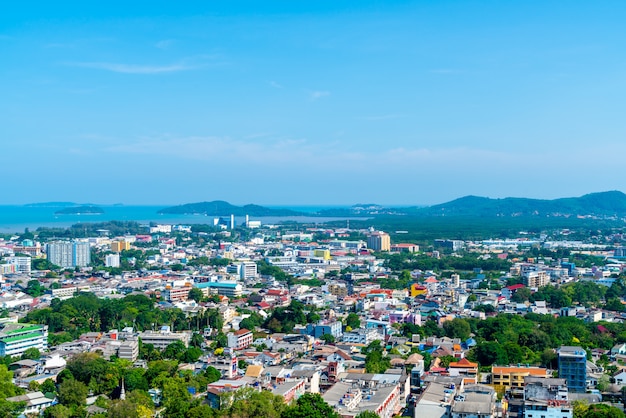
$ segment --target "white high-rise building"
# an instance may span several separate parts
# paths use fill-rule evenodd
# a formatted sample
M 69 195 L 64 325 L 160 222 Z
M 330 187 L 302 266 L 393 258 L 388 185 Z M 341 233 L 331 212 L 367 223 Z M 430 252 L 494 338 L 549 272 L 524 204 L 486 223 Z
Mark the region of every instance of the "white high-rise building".
M 76 267 L 84 267 L 90 265 L 90 246 L 88 242 L 81 242 L 75 241 L 71 242 L 67 241 L 59 241 L 55 242 L 47 243 L 47 257 L 50 262 L 63 268 Z
M 31 257 L 27 256 L 12 256 L 7 258 L 8 264 L 16 265 L 16 272 L 29 274 L 31 271 Z
M 119 253 L 114 253 L 116 254 L 110 254 L 106 255 L 105 260 L 105 266 L 108 267 L 116 268 L 120 267 L 120 257 Z

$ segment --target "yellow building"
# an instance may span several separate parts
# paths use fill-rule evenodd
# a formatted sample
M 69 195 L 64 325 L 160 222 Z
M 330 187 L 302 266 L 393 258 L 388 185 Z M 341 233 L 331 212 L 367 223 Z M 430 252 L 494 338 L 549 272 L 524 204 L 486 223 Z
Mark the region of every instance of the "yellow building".
M 344 297 L 348 295 L 348 290 L 345 284 L 330 284 L 328 287 L 329 293 L 336 296 Z
M 316 257 L 321 258 L 325 260 L 329 260 L 331 259 L 330 250 L 326 249 L 315 249 L 313 253 L 313 256 Z
M 124 240 L 119 240 L 117 241 L 113 241 L 110 246 L 111 247 L 111 251 L 116 252 L 120 252 L 126 250 L 130 250 L 130 242 L 128 242 Z
M 505 392 L 510 390 L 513 397 L 523 396 L 524 386 L 524 378 L 528 376 L 539 377 L 545 378 L 549 377 L 547 369 L 538 367 L 526 367 L 520 366 L 516 367 L 512 366 L 492 366 L 492 384 L 498 391 Z
M 411 297 L 415 297 L 421 295 L 425 295 L 428 293 L 428 289 L 424 286 L 423 286 L 418 283 L 413 283 L 411 286 L 410 291 Z
M 386 251 L 390 251 L 391 247 L 391 243 L 389 234 L 381 231 L 373 231 L 367 238 L 367 247 L 375 251 L 379 251 L 383 252 Z

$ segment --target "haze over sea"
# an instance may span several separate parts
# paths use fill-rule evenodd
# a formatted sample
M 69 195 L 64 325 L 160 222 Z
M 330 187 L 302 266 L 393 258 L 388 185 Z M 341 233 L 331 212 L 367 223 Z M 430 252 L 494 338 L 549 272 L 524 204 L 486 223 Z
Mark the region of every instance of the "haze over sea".
M 0 205 L 0 233 L 22 232 L 26 228 L 33 230 L 39 227 L 66 227 L 79 223 L 89 223 L 104 222 L 113 220 L 126 221 L 136 221 L 142 223 L 153 222 L 175 224 L 211 224 L 215 216 L 172 214 L 160 214 L 156 212 L 168 206 L 166 205 L 156 206 L 96 205 L 104 210 L 104 214 L 62 215 L 54 214 L 61 208 L 57 206 L 48 206 Z M 263 224 L 277 223 L 286 221 L 307 222 L 314 222 L 319 223 L 347 218 L 327 217 L 310 217 L 306 216 L 290 217 L 256 217 L 251 216 L 250 220 L 261 220 Z M 317 206 L 282 206 L 280 207 L 298 211 L 311 213 L 327 207 Z M 237 224 L 242 224 L 244 217 L 235 217 Z M 221 216 L 225 217 L 231 215 L 226 213 Z

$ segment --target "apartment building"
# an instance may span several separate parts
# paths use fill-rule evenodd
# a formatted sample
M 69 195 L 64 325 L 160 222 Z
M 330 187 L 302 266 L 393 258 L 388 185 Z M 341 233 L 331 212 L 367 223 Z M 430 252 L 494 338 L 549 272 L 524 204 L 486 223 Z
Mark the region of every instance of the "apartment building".
M 120 255 L 116 253 L 117 254 L 107 254 L 105 257 L 105 266 L 108 267 L 115 268 L 119 268 L 120 266 Z
M 22 355 L 28 348 L 36 348 L 41 351 L 47 350 L 48 327 L 43 325 L 24 324 L 12 323 L 6 323 L 0 332 L 0 356 L 7 356 L 14 357 Z
M 125 359 L 133 362 L 137 360 L 139 353 L 139 345 L 138 340 L 134 339 L 128 339 L 120 344 L 118 351 L 118 357 L 121 359 Z
M 191 286 L 175 286 L 167 285 L 165 289 L 161 292 L 161 296 L 163 300 L 170 302 L 187 301 L 189 292 L 192 288 Z
M 27 256 L 12 256 L 7 258 L 7 264 L 15 265 L 17 274 L 18 273 L 30 274 L 31 270 L 31 257 Z
M 246 329 L 242 329 L 234 332 L 227 333 L 228 343 L 228 347 L 229 347 L 235 350 L 240 350 L 244 349 L 248 347 L 252 344 L 253 340 L 253 336 L 252 332 Z
M 243 290 L 243 286 L 239 283 L 232 281 L 218 281 L 214 282 L 209 282 L 197 283 L 193 285 L 202 290 L 206 297 L 213 291 L 217 292 L 217 294 L 228 297 L 241 297 Z
M 130 250 L 130 244 L 131 243 L 126 240 L 118 240 L 111 242 L 110 247 L 113 252 L 119 253 L 126 250 Z
M 187 348 L 191 337 L 191 332 L 171 332 L 168 326 L 163 326 L 160 332 L 150 331 L 143 331 L 139 336 L 143 344 L 152 344 L 156 349 L 161 350 L 165 349 L 170 344 L 176 341 L 182 341 Z
M 547 369 L 539 367 L 521 366 L 492 366 L 491 377 L 492 375 L 492 385 L 498 389 L 500 389 L 504 392 L 510 392 L 511 396 L 519 398 L 523 397 L 524 391 L 524 379 L 529 376 L 541 378 L 545 378 L 549 377 Z
M 567 383 L 567 387 L 574 392 L 585 392 L 586 388 L 587 372 L 587 353 L 582 347 L 576 346 L 561 346 L 558 351 L 558 364 L 559 378 L 565 379 Z
M 533 289 L 537 289 L 544 286 L 548 285 L 550 282 L 550 275 L 545 271 L 539 270 L 541 271 L 529 271 L 522 274 L 523 279 L 526 286 Z
M 391 242 L 389 234 L 381 231 L 374 231 L 368 235 L 367 240 L 367 247 L 375 251 L 390 251 L 391 247 Z
M 46 252 L 47 258 L 51 263 L 64 268 L 81 267 L 85 267 L 89 265 L 91 261 L 90 254 L 90 245 L 88 242 L 72 241 L 57 241 L 48 243 Z
M 573 408 L 569 400 L 568 389 L 565 379 L 559 378 L 538 378 L 529 376 L 525 378 L 523 414 L 524 418 L 573 418 Z

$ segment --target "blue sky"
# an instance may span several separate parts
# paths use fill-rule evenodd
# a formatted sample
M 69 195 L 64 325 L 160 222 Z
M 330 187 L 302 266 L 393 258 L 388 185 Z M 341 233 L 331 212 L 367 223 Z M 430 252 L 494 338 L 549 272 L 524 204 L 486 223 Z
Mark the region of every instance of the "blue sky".
M 220 199 L 238 204 L 251 203 L 281 205 L 376 203 L 389 204 L 435 204 L 470 194 L 493 197 L 515 196 L 553 198 L 606 190 L 626 190 L 621 169 L 626 149 L 626 118 L 623 114 L 626 94 L 626 1 L 375 1 L 329 1 L 97 2 L 14 2 L 0 12 L 0 132 L 4 180 L 0 204 L 58 201 L 141 204 L 170 204 Z

